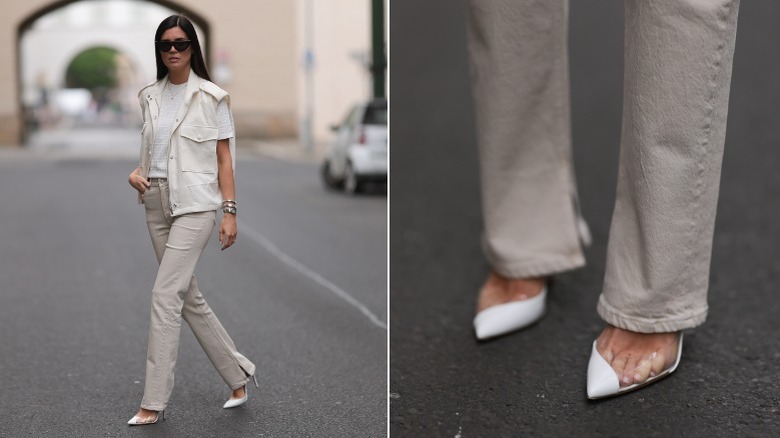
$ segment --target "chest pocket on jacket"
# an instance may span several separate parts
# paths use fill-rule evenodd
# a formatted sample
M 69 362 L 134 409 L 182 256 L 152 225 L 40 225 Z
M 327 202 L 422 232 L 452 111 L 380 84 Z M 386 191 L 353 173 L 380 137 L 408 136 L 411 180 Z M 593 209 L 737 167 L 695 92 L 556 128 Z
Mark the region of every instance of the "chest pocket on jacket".
M 181 172 L 216 173 L 217 163 L 216 146 L 217 142 L 218 130 L 216 127 L 212 127 L 189 125 L 181 125 L 179 129 L 181 138 L 180 159 Z

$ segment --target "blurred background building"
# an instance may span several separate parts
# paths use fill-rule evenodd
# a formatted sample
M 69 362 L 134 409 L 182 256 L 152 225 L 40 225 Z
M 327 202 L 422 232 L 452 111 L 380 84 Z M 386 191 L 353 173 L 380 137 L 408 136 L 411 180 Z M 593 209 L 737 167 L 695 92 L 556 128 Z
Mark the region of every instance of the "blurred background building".
M 340 121 L 350 105 L 371 98 L 371 2 L 367 0 L 183 0 L 178 2 L 137 0 L 12 0 L 4 3 L 0 21 L 0 55 L 6 62 L 0 64 L 0 144 L 13 145 L 23 144 L 38 132 L 72 126 L 131 127 L 141 123 L 136 95 L 141 86 L 155 79 L 153 35 L 159 22 L 172 13 L 185 12 L 196 24 L 213 80 L 231 93 L 237 136 L 245 138 L 291 138 L 304 136 L 314 142 L 325 142 L 331 135 L 329 126 Z

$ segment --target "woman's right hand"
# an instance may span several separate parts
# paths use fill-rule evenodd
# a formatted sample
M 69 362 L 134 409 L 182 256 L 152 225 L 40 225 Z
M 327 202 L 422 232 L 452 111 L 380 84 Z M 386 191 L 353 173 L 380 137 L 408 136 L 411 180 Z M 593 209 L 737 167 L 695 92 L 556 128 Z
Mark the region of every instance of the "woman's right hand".
M 141 167 L 138 167 L 130 174 L 128 180 L 129 184 L 141 194 L 143 195 L 150 185 L 150 182 L 142 176 L 140 175 Z

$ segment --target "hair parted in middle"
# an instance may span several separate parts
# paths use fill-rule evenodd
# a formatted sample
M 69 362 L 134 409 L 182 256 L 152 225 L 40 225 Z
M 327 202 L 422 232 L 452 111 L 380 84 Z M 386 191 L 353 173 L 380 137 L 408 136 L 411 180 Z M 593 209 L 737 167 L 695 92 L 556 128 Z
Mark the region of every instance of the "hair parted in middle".
M 169 29 L 174 27 L 178 27 L 183 30 L 190 40 L 190 48 L 192 49 L 190 65 L 193 71 L 201 78 L 211 81 L 201 49 L 196 31 L 192 22 L 183 14 L 174 14 L 163 20 L 158 27 L 155 34 L 155 42 L 160 40 L 164 32 Z M 159 80 L 165 77 L 168 73 L 168 69 L 164 64 L 159 50 L 155 47 L 155 52 L 157 71 L 157 79 Z

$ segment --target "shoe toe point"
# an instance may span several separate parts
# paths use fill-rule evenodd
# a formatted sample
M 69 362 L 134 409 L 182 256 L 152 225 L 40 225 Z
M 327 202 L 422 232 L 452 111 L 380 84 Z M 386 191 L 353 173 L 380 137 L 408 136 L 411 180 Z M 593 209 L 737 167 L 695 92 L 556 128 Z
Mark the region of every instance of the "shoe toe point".
M 240 399 L 228 399 L 223 406 L 224 409 L 227 409 L 237 407 L 244 404 L 249 399 L 246 396 Z
M 601 381 L 593 382 L 589 381 L 587 387 L 587 395 L 589 399 L 596 399 L 605 397 L 616 394 L 620 390 L 615 390 L 614 385 L 607 383 L 609 382 Z
M 485 340 L 490 338 L 496 335 L 496 329 L 495 325 L 490 323 L 492 322 L 489 319 L 481 318 L 478 317 L 474 319 L 474 323 L 473 324 L 476 337 L 479 340 Z
M 589 361 L 587 375 L 587 394 L 589 399 L 595 399 L 609 396 L 617 394 L 620 390 L 620 386 L 617 374 L 601 355 L 596 348 L 596 342 L 594 342 L 592 348 L 591 356 Z

